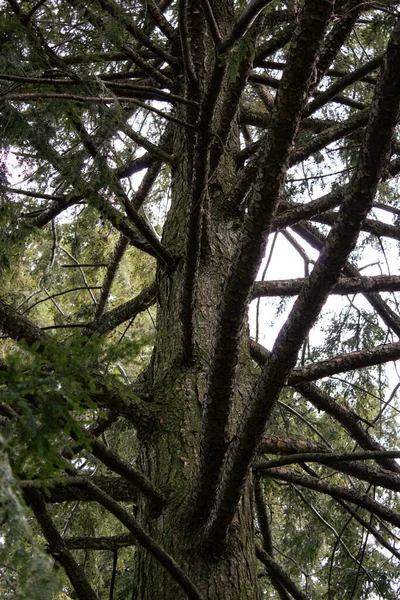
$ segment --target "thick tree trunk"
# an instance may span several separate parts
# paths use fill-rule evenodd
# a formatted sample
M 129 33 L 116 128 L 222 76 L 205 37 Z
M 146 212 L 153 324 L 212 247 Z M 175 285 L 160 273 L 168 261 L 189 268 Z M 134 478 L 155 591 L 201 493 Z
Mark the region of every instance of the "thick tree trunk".
M 210 232 L 210 251 L 200 270 L 195 303 L 195 360 L 189 365 L 185 364 L 182 348 L 181 329 L 179 320 L 183 270 L 180 263 L 173 275 L 166 276 L 161 269 L 158 275 L 160 284 L 158 302 L 157 337 L 149 382 L 149 395 L 154 407 L 158 407 L 160 416 L 154 433 L 143 435 L 139 460 L 140 468 L 167 497 L 167 506 L 161 514 L 150 513 L 145 503 L 138 507 L 138 517 L 152 537 L 177 561 L 207 600 L 254 600 L 258 599 L 257 568 L 253 519 L 253 499 L 250 485 L 242 501 L 225 546 L 216 552 L 203 548 L 198 530 L 193 522 L 190 503 L 199 455 L 201 406 L 206 383 L 212 340 L 210 336 L 215 322 L 217 303 L 237 239 L 235 223 L 236 209 L 230 214 L 222 199 L 226 197 L 232 164 L 226 159 L 214 181 L 212 196 L 210 202 L 213 208 L 212 220 L 213 226 Z M 180 255 L 184 252 L 186 215 L 185 201 L 189 187 L 187 146 L 182 138 L 175 143 L 175 152 L 183 157 L 173 178 L 173 200 L 162 240 L 173 254 Z M 187 597 L 165 570 L 146 551 L 138 549 L 135 600 L 179 600 Z M 239 360 L 238 371 L 243 374 L 237 387 L 235 415 L 241 414 L 243 398 L 247 396 L 251 388 L 252 370 L 246 346 Z M 229 435 L 233 436 L 238 424 L 233 417 Z
M 173 557 L 189 576 L 207 600 L 256 600 L 258 596 L 254 529 L 252 519 L 252 495 L 249 491 L 242 502 L 229 536 L 228 543 L 221 553 L 203 549 L 198 531 L 193 524 L 190 501 L 198 462 L 201 409 L 201 404 L 204 393 L 211 345 L 210 332 L 215 319 L 216 303 L 226 271 L 226 260 L 233 245 L 228 233 L 224 244 L 221 238 L 213 237 L 211 257 L 203 268 L 197 295 L 197 305 L 195 314 L 196 336 L 196 358 L 193 365 L 186 366 L 183 360 L 179 319 L 179 301 L 182 282 L 182 270 L 179 266 L 173 278 L 161 277 L 157 325 L 158 335 L 151 372 L 150 399 L 160 414 L 155 431 L 142 437 L 139 461 L 140 468 L 167 497 L 167 506 L 161 514 L 150 513 L 145 503 L 138 507 L 138 517 L 152 537 Z M 138 550 L 137 583 L 133 598 L 137 600 L 177 600 L 186 596 L 165 570 L 146 551 Z M 169 217 L 171 238 L 178 239 L 177 226 L 181 203 L 177 201 L 176 208 Z M 250 379 L 246 385 L 245 380 L 238 386 L 236 414 L 239 414 L 241 400 L 249 391 Z M 249 371 L 247 352 L 240 360 L 239 369 Z M 237 423 L 231 422 L 231 436 L 236 429 Z
M 158 322 L 160 326 L 150 397 L 160 416 L 155 431 L 143 437 L 139 461 L 141 469 L 166 496 L 167 506 L 161 514 L 149 511 L 145 503 L 138 507 L 138 517 L 149 533 L 180 565 L 207 599 L 246 600 L 257 600 L 257 570 L 253 521 L 252 495 L 249 491 L 242 502 L 229 536 L 228 543 L 221 552 L 203 548 L 199 534 L 192 519 L 190 500 L 198 461 L 201 405 L 206 379 L 206 356 L 210 353 L 209 320 L 213 318 L 213 302 L 219 283 L 213 272 L 207 276 L 203 274 L 201 296 L 203 300 L 196 314 L 199 334 L 196 338 L 199 358 L 194 366 L 187 367 L 183 366 L 179 340 L 172 333 L 179 336 L 179 329 L 174 327 L 170 309 L 178 319 L 177 302 L 180 279 L 179 275 L 172 279 L 168 294 L 160 302 Z M 137 585 L 133 598 L 137 600 L 177 600 L 186 596 L 165 570 L 145 551 L 138 550 Z M 236 423 L 232 423 L 232 433 L 236 428 Z
M 236 174 L 236 162 L 229 158 L 229 149 L 239 150 L 237 127 L 233 127 L 220 167 L 213 174 L 208 186 L 211 223 L 203 223 L 203 248 L 208 247 L 207 253 L 201 257 L 193 309 L 194 357 L 187 363 L 182 339 L 182 289 L 185 277 L 183 261 L 179 262 L 174 273 L 166 275 L 161 268 L 158 274 L 159 287 L 156 343 L 149 380 L 150 397 L 154 407 L 158 407 L 160 416 L 155 432 L 142 436 L 139 460 L 140 468 L 167 497 L 167 506 L 161 514 L 152 514 L 144 503 L 138 507 L 138 517 L 152 537 L 176 560 L 207 600 L 254 600 L 258 599 L 257 566 L 253 517 L 253 499 L 250 484 L 241 503 L 227 540 L 221 549 L 204 548 L 191 511 L 191 497 L 199 458 L 201 405 L 205 390 L 218 300 L 237 241 L 237 207 L 228 207 L 225 202 Z M 164 229 L 163 243 L 174 256 L 184 256 L 188 226 L 187 205 L 200 182 L 192 168 L 196 157 L 194 133 L 177 132 L 174 142 L 174 153 L 177 166 L 172 174 L 172 203 Z M 179 600 L 187 597 L 165 570 L 146 551 L 138 549 L 135 600 Z M 207 37 L 204 16 L 196 1 L 190 0 L 188 10 L 192 55 L 199 78 L 197 85 L 187 82 L 188 92 L 197 100 L 207 82 L 200 79 L 210 75 L 214 53 L 211 40 Z M 239 358 L 238 371 L 243 374 L 237 387 L 235 416 L 242 413 L 242 401 L 251 388 L 252 369 L 247 348 Z M 232 0 L 226 0 L 215 5 L 223 35 L 232 29 L 233 18 Z M 181 116 L 193 124 L 199 116 L 190 106 Z M 216 106 L 213 121 L 215 127 L 223 117 L 220 106 Z M 230 425 L 229 438 L 235 435 L 238 424 L 233 417 Z M 197 136 L 207 135 L 206 131 L 198 131 Z
M 142 445 L 141 456 L 141 466 L 168 498 L 168 505 L 161 514 L 150 513 L 143 505 L 139 507 L 139 517 L 152 537 L 172 556 L 191 579 L 206 600 L 257 600 L 257 568 L 254 550 L 255 544 L 252 517 L 252 500 L 250 494 L 243 501 L 231 531 L 227 545 L 221 553 L 214 554 L 209 548 L 205 553 L 195 525 L 190 520 L 190 491 L 194 478 L 198 453 L 200 402 L 204 381 L 203 373 L 185 372 L 176 367 L 164 375 L 162 384 L 155 393 L 154 401 L 160 408 L 162 421 L 150 440 Z M 166 571 L 144 550 L 138 549 L 136 586 L 134 600 L 177 600 L 186 598 L 185 594 Z

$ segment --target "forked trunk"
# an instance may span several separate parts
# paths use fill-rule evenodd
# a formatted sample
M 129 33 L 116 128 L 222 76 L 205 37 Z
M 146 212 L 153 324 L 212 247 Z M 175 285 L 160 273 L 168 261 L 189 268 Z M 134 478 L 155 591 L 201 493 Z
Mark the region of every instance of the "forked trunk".
M 179 320 L 183 270 L 180 262 L 172 276 L 159 271 L 159 287 L 156 345 L 148 381 L 149 398 L 160 416 L 155 431 L 142 436 L 139 460 L 139 467 L 165 495 L 168 502 L 162 514 L 151 512 L 144 501 L 138 508 L 138 517 L 149 533 L 179 564 L 207 600 L 257 600 L 258 592 L 252 492 L 246 492 L 229 533 L 228 541 L 223 550 L 205 549 L 191 513 L 191 496 L 199 457 L 201 406 L 207 380 L 212 340 L 211 335 L 215 321 L 218 300 L 237 239 L 237 209 L 231 210 L 223 203 L 231 181 L 233 162 L 225 158 L 211 187 L 212 227 L 209 231 L 209 251 L 200 268 L 194 311 L 195 357 L 191 364 L 185 364 L 182 349 L 181 329 Z M 184 139 L 177 139 L 174 145 L 178 166 L 173 176 L 173 200 L 164 231 L 164 242 L 175 255 L 184 253 L 186 217 L 186 201 L 190 185 L 187 146 Z M 138 554 L 134 600 L 177 600 L 187 597 L 164 569 L 148 552 L 138 549 Z M 239 358 L 238 371 L 244 375 L 238 379 L 235 415 L 237 419 L 243 408 L 241 404 L 251 388 L 252 368 L 246 351 Z M 234 417 L 230 424 L 230 438 L 234 433 L 238 425 Z

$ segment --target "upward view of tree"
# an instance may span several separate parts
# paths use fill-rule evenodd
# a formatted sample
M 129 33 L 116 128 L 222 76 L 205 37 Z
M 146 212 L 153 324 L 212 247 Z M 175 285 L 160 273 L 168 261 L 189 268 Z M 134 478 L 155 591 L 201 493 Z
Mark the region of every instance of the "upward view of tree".
M 400 359 L 399 197 L 400 1 L 321 0 L 0 0 L 0 227 L 0 397 L 0 597 L 7 599 L 149 600 L 368 599 L 396 599 L 400 589 L 400 490 L 398 380 L 395 361 Z

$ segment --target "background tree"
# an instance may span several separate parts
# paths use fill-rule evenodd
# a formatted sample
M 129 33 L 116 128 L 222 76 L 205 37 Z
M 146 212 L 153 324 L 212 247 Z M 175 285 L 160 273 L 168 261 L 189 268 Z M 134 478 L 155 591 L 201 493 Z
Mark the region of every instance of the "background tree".
M 400 96 L 400 2 L 235 0 L 170 1 L 2 0 L 0 27 L 0 99 L 2 138 L 1 197 L 1 444 L 2 491 L 1 596 L 11 598 L 53 597 L 60 576 L 61 598 L 254 600 L 258 598 L 397 598 L 399 583 L 400 482 L 396 360 L 400 358 L 397 261 L 399 144 L 397 139 Z M 280 280 L 266 277 L 279 267 Z M 52 562 L 38 552 L 44 544 Z M 22 501 L 29 507 L 29 525 Z

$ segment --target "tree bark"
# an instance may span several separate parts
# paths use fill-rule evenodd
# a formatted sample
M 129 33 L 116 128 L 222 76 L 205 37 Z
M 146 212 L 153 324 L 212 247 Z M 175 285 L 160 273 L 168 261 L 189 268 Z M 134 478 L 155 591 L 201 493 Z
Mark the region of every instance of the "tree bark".
M 160 416 L 155 431 L 142 437 L 138 466 L 166 498 L 167 504 L 162 513 L 158 513 L 148 507 L 148 503 L 139 499 L 138 518 L 146 530 L 176 561 L 207 600 L 254 600 L 258 598 L 257 565 L 253 519 L 253 504 L 250 483 L 247 488 L 231 529 L 228 543 L 221 554 L 205 553 L 197 527 L 192 518 L 190 495 L 198 463 L 200 436 L 201 403 L 204 393 L 210 344 L 209 325 L 215 317 L 211 300 L 219 290 L 224 273 L 215 269 L 215 265 L 211 264 L 204 267 L 197 295 L 198 301 L 195 314 L 197 336 L 195 342 L 197 360 L 196 367 L 183 367 L 179 341 L 180 331 L 171 314 L 179 315 L 173 307 L 177 307 L 182 275 L 179 270 L 161 289 L 158 310 L 159 335 L 153 360 L 151 391 L 152 405 Z M 144 550 L 138 549 L 134 600 L 182 600 L 187 597 L 165 570 Z M 220 254 L 220 264 L 225 263 L 220 250 L 213 244 L 213 255 Z M 241 395 L 238 390 L 236 401 L 239 415 Z M 232 421 L 230 435 L 234 434 L 235 425 Z M 170 223 L 177 223 L 173 217 Z M 243 355 L 242 362 L 248 362 Z
M 139 500 L 137 517 L 151 537 L 168 552 L 188 575 L 206 600 L 255 600 L 258 596 L 258 565 L 255 550 L 252 489 L 249 483 L 231 529 L 228 543 L 220 553 L 205 552 L 201 543 L 200 530 L 193 521 L 191 494 L 198 465 L 202 406 L 210 360 L 211 336 L 216 317 L 215 299 L 221 295 L 222 286 L 237 240 L 235 222 L 238 217 L 237 208 L 224 205 L 236 168 L 234 156 L 238 148 L 238 128 L 233 124 L 227 146 L 233 157 L 225 156 L 213 177 L 206 209 L 210 207 L 213 228 L 208 230 L 204 207 L 199 212 L 203 222 L 200 234 L 203 248 L 209 246 L 205 256 L 197 256 L 197 283 L 191 309 L 194 337 L 192 341 L 194 361 L 188 363 L 182 349 L 182 335 L 180 323 L 181 291 L 189 279 L 180 262 L 172 274 L 160 267 L 157 275 L 158 287 L 157 337 L 149 379 L 149 396 L 159 417 L 155 431 L 142 437 L 138 466 L 166 498 L 166 506 L 160 514 L 151 509 L 146 502 Z M 196 144 L 201 146 L 201 138 L 195 139 L 189 134 L 177 131 L 174 143 L 175 166 L 173 170 L 172 204 L 164 229 L 163 244 L 173 255 L 184 255 L 188 222 L 186 200 L 198 183 L 202 170 L 196 162 Z M 138 548 L 133 600 L 183 600 L 186 595 L 157 561 L 147 552 Z M 240 415 L 242 398 L 250 391 L 253 368 L 247 352 L 243 351 L 239 361 L 239 369 L 246 374 L 235 396 L 236 415 Z M 218 2 L 218 20 L 222 36 L 231 30 L 233 15 L 231 2 Z M 195 47 L 200 39 L 193 36 L 193 60 L 199 60 L 201 51 L 213 57 L 213 47 Z M 196 22 L 188 7 L 188 27 L 198 31 L 207 26 L 200 16 Z M 226 116 L 218 104 L 214 109 L 214 121 L 216 129 Z M 238 426 L 232 418 L 227 444 Z M 189 108 L 182 118 L 187 118 L 193 109 Z

